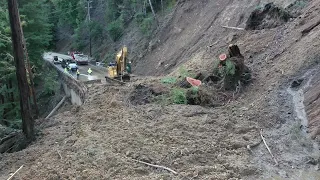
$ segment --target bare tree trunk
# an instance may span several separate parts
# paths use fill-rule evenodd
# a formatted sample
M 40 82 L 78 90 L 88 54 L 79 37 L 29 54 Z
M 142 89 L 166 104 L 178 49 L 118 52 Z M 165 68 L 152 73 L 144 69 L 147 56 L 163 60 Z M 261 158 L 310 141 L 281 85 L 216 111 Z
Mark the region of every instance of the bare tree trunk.
M 8 6 L 10 23 L 12 35 L 12 41 L 14 54 L 14 58 L 16 66 L 16 74 L 17 78 L 20 97 L 21 116 L 22 120 L 22 128 L 24 133 L 26 137 L 29 141 L 34 139 L 34 122 L 31 115 L 31 109 L 29 103 L 29 87 L 28 85 L 24 57 L 23 43 L 21 29 L 20 19 L 18 9 L 17 0 L 8 0 Z
M 156 15 L 152 4 L 151 0 L 149 0 L 149 4 L 153 14 L 153 15 L 156 20 Z

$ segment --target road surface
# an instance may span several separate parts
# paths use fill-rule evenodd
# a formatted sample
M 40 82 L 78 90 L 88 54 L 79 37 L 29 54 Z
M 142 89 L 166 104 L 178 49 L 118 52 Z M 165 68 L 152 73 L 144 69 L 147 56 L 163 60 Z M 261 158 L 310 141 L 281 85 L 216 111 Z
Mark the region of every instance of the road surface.
M 82 81 L 87 81 L 101 79 L 103 83 L 104 81 L 105 83 L 105 77 L 107 73 L 107 69 L 103 67 L 100 67 L 89 64 L 90 65 L 78 65 L 78 68 L 80 72 L 79 80 Z M 51 52 L 44 53 L 44 54 L 43 59 L 51 62 L 53 61 L 53 56 L 57 56 L 64 59 L 72 59 L 72 57 L 68 55 L 61 54 L 52 52 Z M 61 71 L 65 71 L 64 70 L 61 65 L 62 64 L 56 64 L 56 68 L 57 66 Z M 92 75 L 88 75 L 87 71 L 90 67 L 92 71 Z M 76 77 L 76 72 L 71 73 L 71 74 L 75 79 Z

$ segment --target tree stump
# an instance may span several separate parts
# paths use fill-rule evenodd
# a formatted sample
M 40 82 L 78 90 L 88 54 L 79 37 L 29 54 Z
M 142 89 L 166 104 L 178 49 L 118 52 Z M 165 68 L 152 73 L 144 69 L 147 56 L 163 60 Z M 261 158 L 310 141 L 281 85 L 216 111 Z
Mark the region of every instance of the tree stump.
M 182 88 L 189 88 L 192 86 L 190 84 L 186 79 L 185 77 L 182 81 L 178 82 L 178 86 Z M 205 78 L 203 74 L 201 72 L 197 74 L 194 79 L 201 80 L 201 81 Z
M 235 67 L 235 74 L 231 75 L 232 74 L 228 74 L 225 76 L 224 83 L 224 88 L 227 90 L 232 90 L 236 89 L 239 84 L 242 80 L 243 75 L 245 71 L 245 70 L 249 69 L 245 66 L 244 61 L 244 57 L 241 53 L 239 47 L 236 45 L 231 44 L 228 48 L 229 57 L 228 61 L 229 60 L 234 63 Z

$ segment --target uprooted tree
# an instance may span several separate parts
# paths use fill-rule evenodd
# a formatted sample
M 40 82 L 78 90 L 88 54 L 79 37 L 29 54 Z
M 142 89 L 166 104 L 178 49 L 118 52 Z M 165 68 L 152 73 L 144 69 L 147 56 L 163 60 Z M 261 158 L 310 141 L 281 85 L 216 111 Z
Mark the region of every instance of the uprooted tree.
M 203 75 L 203 73 L 200 73 L 194 78 L 202 81 L 207 86 L 200 87 L 198 91 L 194 91 L 194 89 L 187 90 L 187 95 L 188 103 L 193 104 L 208 105 L 212 105 L 214 106 L 230 98 L 227 92 L 231 93 L 233 99 L 235 92 L 237 95 L 240 91 L 242 86 L 249 83 L 251 79 L 251 72 L 248 67 L 244 63 L 244 57 L 241 53 L 239 47 L 231 44 L 228 48 L 228 55 L 224 54 L 222 56 L 214 68 L 213 73 L 206 76 Z M 185 85 L 187 83 L 183 82 L 179 84 Z

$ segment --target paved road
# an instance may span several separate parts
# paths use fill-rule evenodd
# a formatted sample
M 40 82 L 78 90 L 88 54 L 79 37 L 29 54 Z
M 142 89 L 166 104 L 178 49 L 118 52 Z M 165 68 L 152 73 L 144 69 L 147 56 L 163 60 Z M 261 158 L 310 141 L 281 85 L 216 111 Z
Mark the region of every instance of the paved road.
M 88 64 L 90 65 L 79 65 L 78 68 L 80 72 L 79 80 L 82 81 L 88 81 L 93 80 L 100 79 L 104 82 L 105 81 L 105 77 L 107 73 L 107 69 L 103 67 L 100 67 L 92 65 Z M 43 58 L 48 61 L 52 62 L 53 60 L 53 56 L 57 56 L 64 59 L 71 59 L 72 57 L 67 55 L 51 52 L 49 52 L 44 54 Z M 91 68 L 92 70 L 92 75 L 88 75 L 87 72 L 88 68 Z M 60 64 L 56 64 L 57 67 L 62 71 L 64 71 Z M 71 74 L 75 79 L 76 77 L 76 72 L 71 73 Z

